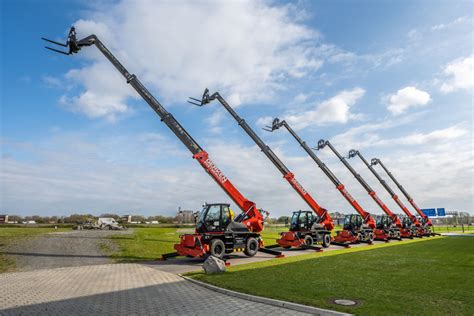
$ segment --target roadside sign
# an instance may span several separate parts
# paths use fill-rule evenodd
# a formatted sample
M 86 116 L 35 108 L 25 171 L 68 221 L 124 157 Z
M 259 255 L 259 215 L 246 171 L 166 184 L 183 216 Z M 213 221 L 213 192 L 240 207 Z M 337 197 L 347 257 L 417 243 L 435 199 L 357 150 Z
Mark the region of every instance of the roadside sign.
M 437 208 L 437 216 L 446 216 L 446 213 L 445 208 Z
M 429 217 L 433 217 L 436 216 L 436 209 L 432 208 L 433 209 L 423 209 L 421 210 L 425 215 Z

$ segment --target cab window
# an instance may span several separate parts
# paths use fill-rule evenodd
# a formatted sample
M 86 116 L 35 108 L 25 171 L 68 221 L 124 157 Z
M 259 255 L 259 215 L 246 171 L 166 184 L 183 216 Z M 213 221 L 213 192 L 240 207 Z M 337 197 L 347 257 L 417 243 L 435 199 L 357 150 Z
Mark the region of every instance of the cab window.
M 206 217 L 206 221 L 219 221 L 220 219 L 220 205 L 211 205 L 208 210 L 207 213 Z
M 226 206 L 222 208 L 222 224 L 223 226 L 227 226 L 231 221 L 230 208 Z

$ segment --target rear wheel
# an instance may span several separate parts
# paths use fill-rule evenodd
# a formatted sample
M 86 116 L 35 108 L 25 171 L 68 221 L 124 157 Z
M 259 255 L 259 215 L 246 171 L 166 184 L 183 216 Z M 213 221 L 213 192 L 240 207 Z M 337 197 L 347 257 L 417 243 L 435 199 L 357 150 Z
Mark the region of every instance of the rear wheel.
M 306 235 L 304 239 L 304 244 L 307 246 L 312 246 L 314 242 L 312 237 L 310 235 Z
M 330 234 L 324 234 L 323 237 L 322 245 L 324 248 L 328 248 L 329 247 L 331 242 L 331 238 Z
M 222 258 L 225 252 L 225 245 L 223 241 L 219 239 L 213 239 L 210 244 L 210 254 L 218 258 Z
M 248 238 L 244 252 L 244 254 L 250 257 L 255 256 L 258 251 L 258 249 L 259 245 L 257 239 L 253 237 L 249 237 L 251 238 Z
M 370 232 L 368 235 L 368 240 L 369 242 L 373 242 L 374 240 L 374 233 Z

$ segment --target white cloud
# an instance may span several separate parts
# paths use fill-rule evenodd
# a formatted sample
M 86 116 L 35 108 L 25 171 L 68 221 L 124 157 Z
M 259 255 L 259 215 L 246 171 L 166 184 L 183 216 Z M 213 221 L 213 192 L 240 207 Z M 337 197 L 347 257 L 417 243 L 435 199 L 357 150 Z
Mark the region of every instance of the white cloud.
M 404 113 L 408 109 L 412 107 L 416 107 L 423 106 L 427 105 L 431 100 L 430 96 L 427 92 L 423 91 L 411 86 L 403 88 L 397 91 L 397 93 L 390 96 L 389 101 L 388 109 L 392 114 L 397 115 Z
M 446 82 L 442 84 L 440 90 L 444 93 L 448 93 L 460 90 L 466 90 L 471 91 L 474 87 L 474 55 L 466 58 L 454 60 L 445 67 L 443 72 L 449 78 Z
M 300 93 L 294 97 L 293 101 L 296 103 L 303 103 L 307 100 L 309 96 L 308 95 L 303 93 Z
M 269 100 L 281 89 L 288 78 L 299 78 L 321 67 L 323 62 L 316 54 L 315 48 L 319 38 L 318 32 L 301 24 L 297 8 L 292 5 L 271 5 L 263 1 L 213 2 L 198 3 L 193 1 L 175 3 L 165 2 L 123 0 L 89 14 L 89 20 L 80 20 L 75 23 L 78 33 L 84 37 L 94 32 L 131 72 L 135 73 L 150 89 L 158 93 L 164 101 L 180 102 L 208 87 L 213 91 L 218 90 L 235 105 Z M 68 78 L 85 89 L 79 95 L 62 97 L 75 111 L 84 113 L 91 117 L 112 116 L 128 111 L 126 99 L 134 94 L 125 88 L 124 79 L 117 77 L 116 70 L 94 49 L 83 49 L 88 51 L 85 56 L 93 63 L 69 73 Z
M 178 206 L 198 210 L 202 202 L 231 202 L 229 198 L 200 167 L 174 138 L 155 133 L 148 133 L 115 137 L 98 137 L 60 133 L 50 137 L 26 144 L 2 140 L 3 154 L 0 165 L 0 198 L 3 208 L 11 213 L 21 212 L 28 215 L 37 212 L 45 214 L 65 214 L 73 212 L 93 212 L 97 214 L 108 212 L 145 214 L 174 214 Z M 461 125 L 424 133 L 410 133 L 406 136 L 386 141 L 378 135 L 375 142 L 369 142 L 362 148 L 355 144 L 343 145 L 334 137 L 330 140 L 343 155 L 351 148 L 362 149 L 365 158 L 380 157 L 422 207 L 445 207 L 452 210 L 472 210 L 468 197 L 473 195 L 472 177 L 474 173 L 471 137 Z M 214 140 L 204 144 L 213 160 L 244 196 L 256 202 L 258 206 L 270 211 L 272 216 L 288 215 L 293 210 L 309 208 L 290 187 L 280 173 L 255 145 L 245 146 L 231 141 L 223 142 Z M 303 151 L 291 156 L 281 149 L 289 146 L 272 142 L 271 147 L 318 203 L 329 210 L 349 213 L 354 212 L 327 178 Z M 381 212 L 358 183 L 328 149 L 317 153 L 364 208 L 379 215 Z M 400 212 L 361 161 L 351 160 L 353 166 L 395 212 Z M 398 126 L 398 121 L 393 123 L 367 124 L 351 130 L 362 143 L 369 136 L 386 128 Z M 173 164 L 169 165 L 169 157 L 173 157 Z M 456 156 L 453 164 L 453 151 Z
M 70 70 L 66 75 L 66 79 L 75 82 L 81 83 L 86 88 L 83 92 L 75 96 L 71 96 L 63 95 L 60 99 L 60 104 L 72 111 L 82 113 L 92 118 L 105 117 L 110 120 L 114 120 L 118 114 L 123 114 L 129 110 L 125 102 L 126 98 L 137 96 L 121 77 L 121 75 L 113 69 L 109 63 L 104 61 L 99 61 L 86 68 Z
M 350 111 L 350 107 L 354 105 L 365 93 L 364 89 L 358 87 L 351 90 L 344 90 L 340 92 L 335 96 L 316 105 L 315 109 L 296 114 L 286 116 L 285 119 L 296 129 L 301 129 L 309 126 L 313 124 L 338 123 L 346 123 L 357 116 Z
M 48 87 L 55 88 L 63 88 L 64 86 L 64 82 L 58 78 L 52 76 L 46 75 L 42 77 L 43 84 L 44 82 Z
M 468 22 L 471 20 L 470 18 L 466 16 L 461 16 L 463 17 L 458 17 L 458 18 L 452 21 L 445 24 L 443 23 L 436 25 L 435 25 L 431 28 L 433 31 L 437 31 L 445 29 L 453 26 L 459 24 L 463 23 Z
M 210 116 L 205 119 L 206 123 L 206 125 L 209 131 L 215 134 L 217 134 L 221 133 L 223 128 L 220 125 L 222 121 L 224 118 L 224 114 L 223 109 L 219 108 L 214 110 L 214 111 Z
M 464 129 L 457 126 L 453 126 L 443 129 L 435 130 L 431 132 L 427 133 L 416 133 L 407 135 L 398 139 L 392 140 L 387 141 L 387 143 L 401 144 L 408 145 L 418 145 L 432 143 L 440 142 L 444 142 L 456 139 L 467 134 L 467 130 Z

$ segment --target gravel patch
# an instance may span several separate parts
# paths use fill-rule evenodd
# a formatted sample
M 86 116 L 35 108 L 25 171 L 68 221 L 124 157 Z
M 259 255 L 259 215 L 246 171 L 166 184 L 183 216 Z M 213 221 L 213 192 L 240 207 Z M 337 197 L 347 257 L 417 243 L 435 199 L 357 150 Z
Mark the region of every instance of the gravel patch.
M 41 235 L 31 239 L 24 240 L 9 247 L 2 251 L 6 257 L 13 260 L 16 264 L 16 271 L 27 271 L 43 269 L 92 265 L 113 263 L 106 253 L 117 246 L 108 238 L 113 235 L 126 234 L 130 234 L 132 230 L 120 231 L 83 230 L 81 231 L 60 232 Z

